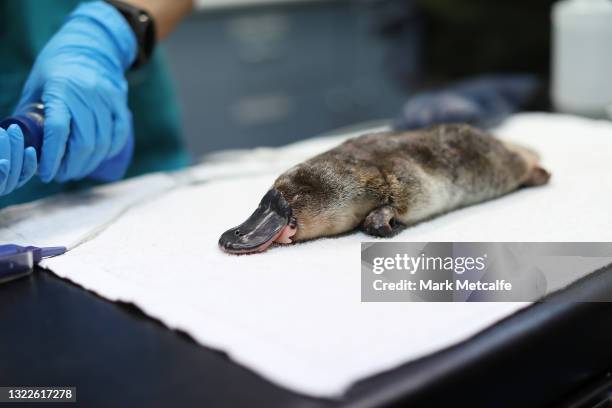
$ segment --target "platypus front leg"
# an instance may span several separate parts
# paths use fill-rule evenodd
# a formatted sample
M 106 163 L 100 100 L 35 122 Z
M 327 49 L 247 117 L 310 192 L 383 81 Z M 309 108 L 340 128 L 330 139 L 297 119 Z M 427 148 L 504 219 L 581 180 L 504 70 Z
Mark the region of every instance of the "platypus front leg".
M 389 237 L 395 234 L 400 230 L 406 226 L 397 221 L 396 216 L 396 211 L 392 206 L 386 205 L 369 212 L 362 225 L 364 232 L 371 235 L 381 237 Z

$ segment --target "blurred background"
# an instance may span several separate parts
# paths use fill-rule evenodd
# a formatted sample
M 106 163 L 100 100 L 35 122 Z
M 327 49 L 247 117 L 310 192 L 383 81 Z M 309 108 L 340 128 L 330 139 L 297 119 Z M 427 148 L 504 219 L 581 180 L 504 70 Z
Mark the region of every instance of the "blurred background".
M 189 149 L 195 155 L 226 148 L 278 145 L 313 136 L 323 131 L 354 123 L 393 116 L 405 98 L 405 92 L 394 83 L 385 64 L 387 48 L 384 39 L 373 32 L 369 5 L 360 2 L 336 0 L 316 1 L 278 1 L 252 0 L 239 3 L 219 0 L 200 2 L 197 12 L 181 24 L 165 45 L 176 83 L 184 119 L 184 129 Z M 417 49 L 419 30 L 415 27 L 407 45 L 407 70 L 415 73 L 419 66 Z
M 186 141 L 194 157 L 221 149 L 281 145 L 348 125 L 396 117 L 409 97 L 423 90 L 438 89 L 461 80 L 487 74 L 532 74 L 538 81 L 537 93 L 523 109 L 550 110 L 549 79 L 551 55 L 551 0 L 323 0 L 198 0 L 197 11 L 166 41 L 165 46 L 181 104 Z

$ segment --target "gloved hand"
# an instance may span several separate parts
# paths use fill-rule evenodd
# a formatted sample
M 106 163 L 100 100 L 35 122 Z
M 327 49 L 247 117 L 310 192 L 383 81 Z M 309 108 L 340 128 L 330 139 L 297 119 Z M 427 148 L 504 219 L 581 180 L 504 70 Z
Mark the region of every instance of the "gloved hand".
M 487 128 L 497 125 L 508 116 L 524 107 L 534 95 L 538 85 L 536 78 L 530 75 L 497 75 L 495 76 L 486 76 L 464 81 L 440 91 L 423 93 L 410 98 L 404 106 L 401 114 L 395 121 L 393 127 L 397 130 L 409 130 L 427 127 L 438 124 L 453 123 L 468 123 L 481 128 Z
M 8 194 L 20 187 L 24 184 L 35 174 L 37 166 L 37 158 L 35 149 L 32 147 L 24 148 L 24 138 L 21 129 L 16 125 L 12 125 L 6 130 L 0 127 L 0 196 Z
M 411 98 L 404 106 L 401 114 L 394 123 L 394 129 L 399 130 L 409 130 L 425 128 L 435 124 L 452 123 L 468 123 L 473 124 L 478 121 L 482 114 L 480 107 L 473 101 L 461 95 L 449 92 L 435 92 L 433 93 L 425 93 L 419 94 Z
M 39 176 L 45 183 L 54 180 L 60 182 L 81 179 L 91 174 L 103 162 L 118 155 L 133 135 L 131 114 L 127 104 L 127 85 L 124 73 L 136 57 L 137 45 L 135 35 L 126 21 L 114 7 L 102 1 L 81 4 L 69 17 L 65 23 L 43 49 L 37 58 L 25 86 L 16 110 L 18 112 L 31 103 L 42 102 L 45 107 L 44 138 L 39 167 Z

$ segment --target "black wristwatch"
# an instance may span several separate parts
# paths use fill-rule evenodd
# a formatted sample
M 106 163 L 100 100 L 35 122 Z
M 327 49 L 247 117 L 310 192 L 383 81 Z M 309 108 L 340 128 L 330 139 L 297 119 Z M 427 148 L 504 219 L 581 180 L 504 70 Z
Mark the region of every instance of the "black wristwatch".
M 105 1 L 115 7 L 124 17 L 132 29 L 136 37 L 138 45 L 138 54 L 131 68 L 137 68 L 145 64 L 151 59 L 156 43 L 155 22 L 149 13 L 125 2 L 114 0 L 107 0 Z

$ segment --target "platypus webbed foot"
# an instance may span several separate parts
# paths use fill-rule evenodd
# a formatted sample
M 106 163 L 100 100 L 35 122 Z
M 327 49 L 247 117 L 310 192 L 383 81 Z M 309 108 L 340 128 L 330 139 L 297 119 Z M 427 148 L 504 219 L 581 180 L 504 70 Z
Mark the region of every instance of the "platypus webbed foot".
M 363 230 L 368 234 L 379 237 L 388 237 L 392 236 L 405 227 L 405 226 L 397 221 L 395 217 L 396 216 L 396 212 L 394 208 L 390 206 L 383 206 L 371 211 L 365 219 L 362 225 Z

